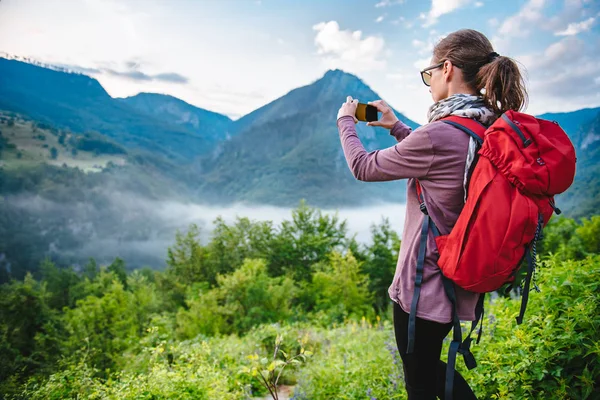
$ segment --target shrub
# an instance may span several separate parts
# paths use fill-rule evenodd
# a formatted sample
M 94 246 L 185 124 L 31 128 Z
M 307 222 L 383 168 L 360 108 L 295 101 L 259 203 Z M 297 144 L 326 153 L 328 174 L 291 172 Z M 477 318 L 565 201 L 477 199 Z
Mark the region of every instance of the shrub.
M 324 311 L 332 322 L 341 322 L 348 318 L 359 319 L 364 316 L 372 317 L 373 313 L 372 302 L 372 294 L 368 289 L 368 277 L 360 272 L 360 265 L 350 251 L 344 256 L 336 252 L 331 253 L 329 262 L 315 266 L 318 270 L 314 273 L 312 285 L 308 287 L 315 297 L 315 308 L 317 312 Z
M 294 400 L 341 399 L 406 399 L 401 365 L 390 324 L 372 326 L 364 320 L 359 323 L 353 321 L 339 328 L 323 331 L 323 348 L 310 359 L 299 374 L 299 383 L 294 390 Z
M 600 362 L 600 256 L 596 255 L 581 261 L 560 261 L 559 255 L 544 261 L 539 276 L 540 293 L 532 293 L 524 323 L 516 327 L 515 318 L 519 310 L 520 302 L 505 298 L 497 299 L 490 308 L 490 326 L 480 345 L 475 347 L 475 353 L 479 366 L 472 371 L 464 373 L 480 398 L 551 399 L 600 399 Z

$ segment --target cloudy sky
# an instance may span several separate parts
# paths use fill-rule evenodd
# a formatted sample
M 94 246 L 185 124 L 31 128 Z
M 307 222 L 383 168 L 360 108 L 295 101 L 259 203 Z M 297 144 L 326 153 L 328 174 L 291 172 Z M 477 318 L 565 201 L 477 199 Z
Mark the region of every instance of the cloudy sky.
M 357 75 L 397 109 L 422 124 L 431 100 L 428 90 L 421 81 L 417 70 L 429 64 L 433 44 L 446 34 L 461 28 L 473 28 L 485 33 L 499 53 L 516 58 L 527 71 L 530 99 L 529 112 L 566 111 L 600 105 L 600 2 L 591 0 L 503 0 L 339 0 L 333 1 L 303 0 L 0 0 L 0 52 L 77 69 L 97 78 L 112 96 L 121 98 L 141 91 L 167 93 L 199 106 L 237 118 L 283 95 L 292 89 L 313 82 L 331 68 L 339 68 Z

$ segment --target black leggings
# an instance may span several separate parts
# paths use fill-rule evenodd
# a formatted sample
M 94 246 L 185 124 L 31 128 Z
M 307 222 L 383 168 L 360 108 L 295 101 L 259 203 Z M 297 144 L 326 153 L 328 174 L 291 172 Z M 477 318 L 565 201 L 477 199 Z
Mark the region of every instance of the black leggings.
M 452 323 L 443 324 L 418 318 L 416 318 L 415 337 L 415 346 L 412 354 L 406 354 L 408 339 L 408 314 L 394 301 L 394 308 L 393 316 L 395 336 L 398 348 L 403 363 L 405 382 L 409 400 L 425 400 L 436 399 L 436 395 L 443 400 L 445 383 L 446 363 L 440 360 L 443 341 L 452 328 Z M 463 377 L 456 370 L 454 380 L 453 397 L 457 400 L 465 400 L 476 399 L 475 395 Z

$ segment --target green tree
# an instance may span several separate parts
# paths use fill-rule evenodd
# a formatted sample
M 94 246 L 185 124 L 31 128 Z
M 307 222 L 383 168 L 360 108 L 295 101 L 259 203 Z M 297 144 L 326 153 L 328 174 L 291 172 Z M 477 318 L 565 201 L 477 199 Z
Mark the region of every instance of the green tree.
M 219 297 L 222 302 L 227 319 L 237 332 L 244 332 L 253 326 L 262 323 L 287 320 L 292 314 L 291 304 L 297 292 L 294 282 L 289 277 L 270 277 L 267 272 L 266 261 L 259 259 L 246 259 L 239 269 L 228 275 L 219 275 L 217 279 L 219 287 Z
M 371 317 L 373 313 L 372 303 L 373 296 L 369 289 L 368 276 L 361 273 L 361 266 L 349 250 L 346 255 L 336 252 L 331 253 L 328 262 L 320 263 L 315 265 L 315 271 L 310 289 L 313 293 L 315 300 L 315 310 L 327 312 L 330 321 L 340 322 L 347 318 L 354 318 Z
M 80 284 L 81 279 L 70 267 L 64 268 L 58 268 L 50 259 L 46 258 L 40 265 L 40 272 L 42 277 L 43 283 L 46 287 L 48 292 L 48 306 L 61 311 L 63 307 L 73 307 L 78 299 L 82 298 L 86 295 L 82 291 L 82 287 Z
M 246 258 L 266 258 L 271 251 L 270 244 L 274 234 L 271 221 L 252 221 L 245 217 L 237 217 L 235 223 L 228 226 L 220 215 L 214 222 L 214 227 L 211 240 L 207 247 L 209 254 L 208 262 L 210 266 L 210 270 L 213 275 L 209 281 L 214 286 L 216 274 L 226 274 L 231 272 L 240 267 Z
M 108 289 L 101 297 L 90 295 L 79 301 L 74 309 L 68 309 L 64 315 L 65 326 L 69 334 L 64 342 L 65 354 L 78 358 L 86 354 L 91 365 L 97 368 L 101 377 L 106 377 L 109 370 L 115 370 L 123 359 L 123 352 L 136 343 L 140 329 L 135 310 L 136 306 L 134 295 L 126 290 L 114 273 L 106 274 L 112 277 L 112 281 Z
M 203 284 L 195 285 L 190 292 L 195 293 L 185 300 L 189 309 L 180 308 L 176 315 L 177 323 L 176 334 L 181 339 L 190 339 L 195 337 L 200 334 L 208 336 L 212 336 L 231 333 L 233 327 L 227 323 L 225 310 L 222 303 L 223 303 L 220 289 L 209 289 L 208 285 L 205 281 Z
M 323 213 L 319 210 L 308 206 L 305 201 L 301 201 L 299 207 L 292 211 L 292 220 L 282 222 L 278 232 L 272 240 L 268 257 L 269 271 L 272 276 L 279 276 L 290 272 L 296 281 L 310 281 L 312 265 L 327 258 L 327 254 L 337 249 L 347 248 L 348 240 L 346 236 L 347 232 L 346 221 L 340 222 L 337 214 L 331 216 Z
M 90 258 L 87 264 L 84 266 L 83 271 L 83 276 L 88 278 L 92 282 L 100 272 L 99 266 L 98 265 L 94 258 Z
M 186 234 L 176 233 L 176 244 L 168 249 L 167 264 L 168 266 L 167 273 L 177 279 L 178 282 L 190 284 L 196 282 L 210 282 L 211 284 L 216 282 L 216 272 L 212 271 L 207 260 L 207 255 L 206 251 L 200 243 L 198 239 L 200 231 L 196 224 L 192 224 Z
M 369 279 L 369 291 L 374 294 L 374 299 L 373 306 L 380 314 L 385 312 L 391 300 L 389 299 L 388 289 L 393 279 L 395 272 L 397 263 L 400 244 L 400 240 L 398 234 L 392 230 L 388 218 L 384 218 L 380 225 L 373 224 L 371 227 L 372 243 L 368 246 L 366 251 L 367 257 L 365 261 L 362 265 L 362 271 L 368 275 Z
M 581 238 L 581 242 L 583 246 L 584 252 L 587 254 L 596 254 L 600 253 L 600 215 L 595 215 L 588 218 L 582 218 L 582 224 L 576 230 L 576 235 Z
M 125 262 L 121 258 L 117 257 L 108 267 L 108 271 L 114 273 L 115 275 L 123 285 L 126 290 L 127 288 L 127 274 Z
M 47 302 L 49 295 L 44 286 L 35 280 L 29 272 L 22 282 L 14 280 L 7 284 L 0 285 L 0 349 L 0 393 L 7 394 L 17 390 L 17 385 L 29 376 L 39 371 L 43 371 L 51 367 L 60 353 L 57 338 L 60 326 L 56 312 L 49 307 Z

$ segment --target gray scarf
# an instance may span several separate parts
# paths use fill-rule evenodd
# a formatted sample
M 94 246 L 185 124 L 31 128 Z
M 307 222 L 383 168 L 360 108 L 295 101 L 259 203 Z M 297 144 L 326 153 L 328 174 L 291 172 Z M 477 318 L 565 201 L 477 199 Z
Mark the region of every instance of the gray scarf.
M 430 123 L 451 115 L 453 115 L 475 119 L 485 125 L 490 125 L 498 118 L 493 112 L 485 103 L 482 96 L 478 96 L 466 94 L 454 94 L 431 105 L 428 111 L 428 120 Z M 468 173 L 473 162 L 478 148 L 477 142 L 470 136 L 469 145 L 464 174 L 463 184 L 466 202 L 467 190 L 467 183 Z

